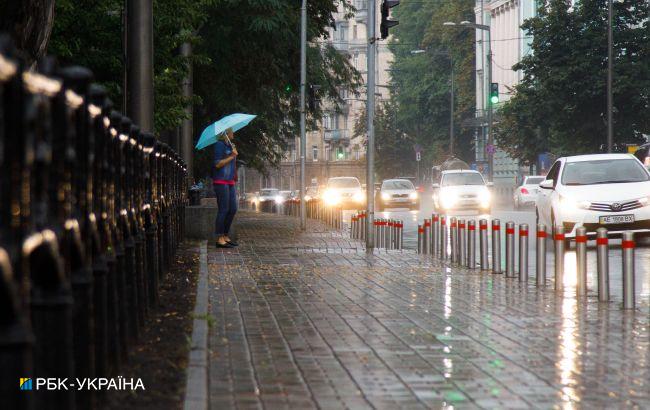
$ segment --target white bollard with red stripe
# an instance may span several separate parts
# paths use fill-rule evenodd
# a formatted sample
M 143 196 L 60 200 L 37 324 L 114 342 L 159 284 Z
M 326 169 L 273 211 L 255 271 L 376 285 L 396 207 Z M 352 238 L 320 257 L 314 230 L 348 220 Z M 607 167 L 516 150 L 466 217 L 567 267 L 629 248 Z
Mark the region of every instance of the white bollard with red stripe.
M 513 278 L 515 277 L 515 226 L 514 222 L 506 222 L 506 240 L 505 247 L 506 269 L 506 277 Z
M 519 224 L 519 277 L 519 282 L 528 282 L 528 256 L 529 252 L 528 245 L 528 232 L 529 228 L 528 224 Z
M 480 219 L 479 224 L 479 238 L 480 256 L 480 260 L 481 270 L 485 271 L 489 270 L 488 257 L 488 224 L 486 219 Z
M 554 227 L 554 235 L 555 265 L 555 290 L 559 291 L 563 290 L 564 286 L 564 265 L 565 243 L 565 239 L 564 230 L 563 226 L 559 225 Z
M 576 245 L 576 269 L 577 277 L 576 292 L 578 296 L 587 296 L 587 242 L 586 227 L 581 226 L 576 229 L 576 235 L 575 239 Z
M 545 286 L 546 280 L 546 237 L 547 239 L 546 226 L 543 224 L 538 224 L 536 234 L 536 282 L 537 286 Z
M 623 256 L 622 260 L 623 284 L 623 309 L 635 309 L 635 264 L 634 257 L 635 251 L 634 232 L 624 232 L 622 238 L 622 250 Z
M 599 302 L 605 302 L 609 301 L 609 253 L 608 232 L 606 228 L 598 228 L 596 241 L 597 245 L 597 271 L 598 293 Z

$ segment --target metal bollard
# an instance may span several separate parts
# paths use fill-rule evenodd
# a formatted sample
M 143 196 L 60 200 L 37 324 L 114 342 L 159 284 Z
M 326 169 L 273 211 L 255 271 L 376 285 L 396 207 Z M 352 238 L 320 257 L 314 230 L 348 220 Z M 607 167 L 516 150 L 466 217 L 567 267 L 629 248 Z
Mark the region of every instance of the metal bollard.
M 576 266 L 577 280 L 576 291 L 578 296 L 587 296 L 587 242 L 586 229 L 583 225 L 576 229 Z
M 622 250 L 623 256 L 622 261 L 623 283 L 623 309 L 635 309 L 635 264 L 634 257 L 635 251 L 634 232 L 624 232 L 622 238 Z
M 519 282 L 528 282 L 528 255 L 529 251 L 528 246 L 528 234 L 529 228 L 528 224 L 519 224 Z
M 350 234 L 352 239 L 357 239 L 356 236 L 356 232 L 357 218 L 354 214 L 351 216 L 350 229 Z
M 454 217 L 450 217 L 450 225 L 451 247 L 451 263 L 458 263 L 458 240 L 457 219 Z
M 609 258 L 608 235 L 607 228 L 597 228 L 597 269 L 598 291 L 598 295 L 599 301 L 604 302 L 609 301 Z
M 476 222 L 473 220 L 469 220 L 467 228 L 467 267 L 470 269 L 476 269 Z
M 447 254 L 448 234 L 446 222 L 446 217 L 441 215 L 440 220 L 440 228 L 441 232 L 440 237 L 441 241 L 440 242 L 440 251 L 441 259 L 447 259 L 448 253 Z
M 361 240 L 365 240 L 366 236 L 366 232 L 367 220 L 365 212 L 362 212 L 360 218 L 361 218 L 360 229 L 360 233 L 359 237 Z
M 555 269 L 555 291 L 563 290 L 564 270 L 565 238 L 563 225 L 554 227 L 554 231 Z
M 506 222 L 506 240 L 505 247 L 506 269 L 506 277 L 513 278 L 515 277 L 515 235 L 514 222 Z
M 418 232 L 417 239 L 417 250 L 418 254 L 422 254 L 422 237 L 424 233 L 424 229 L 422 225 L 420 224 L 419 223 L 417 234 Z
M 480 219 L 479 224 L 479 232 L 480 260 L 481 270 L 485 271 L 489 270 L 488 255 L 488 236 L 487 231 L 488 227 L 486 219 Z
M 404 224 L 402 221 L 398 221 L 397 224 L 397 249 L 402 250 L 402 249 L 404 242 Z
M 545 286 L 546 278 L 546 239 L 547 235 L 546 230 L 546 226 L 543 224 L 537 224 L 536 243 L 536 282 L 537 286 Z
M 431 228 L 431 220 L 429 219 L 424 219 L 423 227 L 424 229 L 422 244 L 422 248 L 423 254 L 428 254 L 429 252 L 429 239 Z
M 394 228 L 394 221 L 391 219 L 387 219 L 387 225 L 385 239 L 385 247 L 387 250 L 392 249 L 393 232 Z
M 492 272 L 495 274 L 502 274 L 501 261 L 501 249 L 500 220 L 495 218 L 492 222 Z
M 466 266 L 466 253 L 467 245 L 466 226 L 465 221 L 466 220 L 462 219 L 458 221 L 458 243 L 459 241 L 458 250 L 459 250 L 458 255 L 458 261 L 461 266 Z
M 439 257 L 440 235 L 440 216 L 437 214 L 432 214 L 432 218 L 431 241 L 431 252 L 435 257 Z

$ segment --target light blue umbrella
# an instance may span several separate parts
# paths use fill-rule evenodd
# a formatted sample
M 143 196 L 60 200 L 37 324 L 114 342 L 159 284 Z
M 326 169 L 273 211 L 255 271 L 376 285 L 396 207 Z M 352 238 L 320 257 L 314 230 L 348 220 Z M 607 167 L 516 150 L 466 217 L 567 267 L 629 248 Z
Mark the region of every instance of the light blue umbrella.
M 229 128 L 232 128 L 233 132 L 237 131 L 250 123 L 256 116 L 251 114 L 235 113 L 222 118 L 204 129 L 195 148 L 198 150 L 202 149 L 217 142 L 217 136 L 223 133 Z

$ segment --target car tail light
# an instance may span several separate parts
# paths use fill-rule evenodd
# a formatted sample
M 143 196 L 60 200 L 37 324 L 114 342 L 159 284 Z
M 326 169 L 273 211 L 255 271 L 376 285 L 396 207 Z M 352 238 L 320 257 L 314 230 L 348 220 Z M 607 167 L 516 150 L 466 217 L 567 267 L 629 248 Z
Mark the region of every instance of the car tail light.
M 526 188 L 522 187 L 521 189 L 521 193 L 524 194 L 529 194 L 528 190 Z
M 417 186 L 416 189 L 417 192 L 424 192 L 424 187 L 422 186 Z

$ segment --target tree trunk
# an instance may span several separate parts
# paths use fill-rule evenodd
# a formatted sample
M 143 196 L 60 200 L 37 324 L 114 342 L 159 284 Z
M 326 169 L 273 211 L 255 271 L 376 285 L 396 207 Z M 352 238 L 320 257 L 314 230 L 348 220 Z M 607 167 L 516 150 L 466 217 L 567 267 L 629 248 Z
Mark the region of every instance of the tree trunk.
M 8 32 L 14 40 L 17 48 L 23 52 L 29 66 L 31 65 L 45 53 L 50 37 L 53 25 L 55 0 L 6 0 L 0 3 L 0 32 Z

